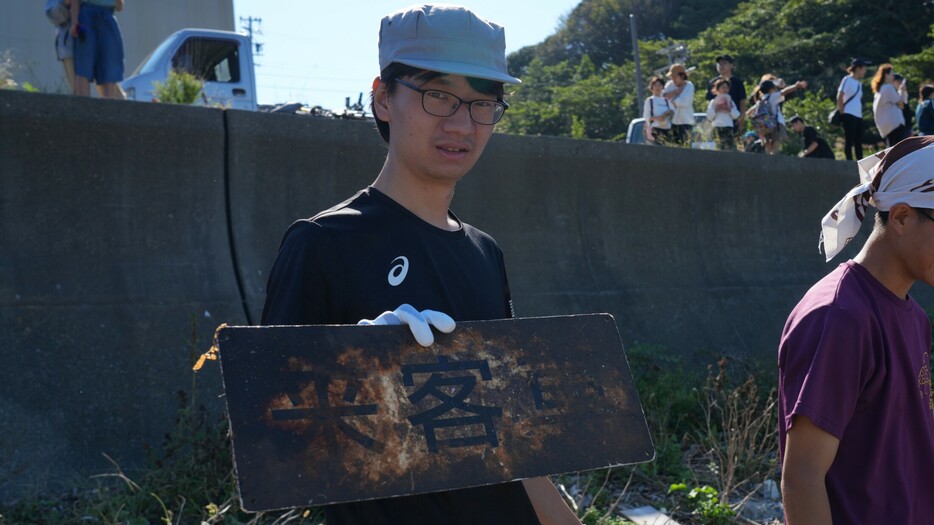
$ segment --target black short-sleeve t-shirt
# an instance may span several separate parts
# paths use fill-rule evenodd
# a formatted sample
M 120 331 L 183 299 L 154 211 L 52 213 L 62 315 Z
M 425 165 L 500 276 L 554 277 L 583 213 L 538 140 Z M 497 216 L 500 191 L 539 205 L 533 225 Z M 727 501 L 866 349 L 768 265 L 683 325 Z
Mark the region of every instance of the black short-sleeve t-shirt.
M 827 143 L 817 135 L 816 129 L 810 126 L 806 126 L 803 132 L 804 148 L 807 149 L 811 144 L 816 142 L 818 144 L 817 149 L 807 156 L 810 158 L 827 158 L 831 159 L 835 158 L 833 152 Z
M 327 324 L 355 324 L 407 303 L 419 310 L 430 309 L 447 313 L 457 321 L 505 318 L 514 316 L 502 252 L 490 236 L 464 223 L 455 231 L 445 231 L 429 224 L 371 186 L 342 203 L 315 216 L 295 222 L 286 233 L 269 277 L 262 321 L 264 325 Z M 463 524 L 539 524 L 538 520 L 521 481 L 460 490 L 325 506 L 327 524 L 415 524 L 438 523 Z

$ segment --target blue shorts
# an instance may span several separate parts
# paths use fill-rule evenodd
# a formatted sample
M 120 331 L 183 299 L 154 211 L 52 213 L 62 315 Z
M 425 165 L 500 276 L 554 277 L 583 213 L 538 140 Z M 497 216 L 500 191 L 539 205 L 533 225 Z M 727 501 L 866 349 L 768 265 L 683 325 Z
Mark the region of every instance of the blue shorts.
M 124 72 L 124 50 L 122 36 L 112 9 L 89 4 L 81 3 L 79 14 L 79 28 L 83 33 L 83 38 L 79 35 L 75 42 L 74 59 L 75 74 L 88 79 L 98 84 L 116 83 L 123 80 Z

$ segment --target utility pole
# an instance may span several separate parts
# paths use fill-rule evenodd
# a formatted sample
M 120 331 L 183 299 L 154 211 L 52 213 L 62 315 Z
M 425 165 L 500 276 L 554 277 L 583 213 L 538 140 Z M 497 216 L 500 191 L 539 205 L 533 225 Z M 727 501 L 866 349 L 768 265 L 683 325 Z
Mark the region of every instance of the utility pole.
M 635 103 L 637 112 L 639 112 L 641 106 L 640 99 L 643 90 L 642 83 L 642 78 L 637 30 L 636 20 L 634 14 L 629 15 L 630 20 L 632 44 L 634 54 L 636 91 Z
M 263 19 L 250 16 L 245 18 L 240 16 L 239 20 L 242 25 L 241 28 L 246 31 L 250 39 L 251 43 L 253 43 L 253 54 L 257 57 L 262 56 L 262 49 L 263 43 L 255 42 L 254 39 L 254 34 L 261 35 L 263 34 L 260 28 Z M 255 21 L 257 28 L 254 32 L 253 26 Z

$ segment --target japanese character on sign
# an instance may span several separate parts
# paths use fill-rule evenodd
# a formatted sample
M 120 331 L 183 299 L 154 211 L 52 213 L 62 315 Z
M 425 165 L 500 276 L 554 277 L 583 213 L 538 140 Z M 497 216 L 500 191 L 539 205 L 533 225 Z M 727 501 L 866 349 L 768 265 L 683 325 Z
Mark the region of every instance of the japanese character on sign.
M 407 418 L 414 425 L 422 425 L 429 452 L 438 452 L 440 446 L 453 447 L 463 447 L 480 445 L 485 443 L 495 447 L 499 445 L 494 418 L 502 418 L 502 408 L 471 403 L 466 401 L 477 385 L 477 376 L 470 370 L 477 370 L 482 381 L 491 381 L 492 377 L 487 360 L 461 361 L 450 361 L 444 356 L 439 356 L 436 363 L 402 365 L 403 385 L 410 387 L 415 386 L 415 376 L 419 374 L 431 374 L 407 399 L 415 405 L 430 395 L 439 402 L 431 408 Z M 462 435 L 471 431 L 462 429 L 453 437 L 442 439 L 437 434 L 438 429 L 452 429 L 458 427 L 474 427 L 480 425 L 484 428 L 481 432 L 470 435 Z M 472 415 L 449 415 L 454 411 Z
M 292 372 L 296 379 L 305 379 L 298 384 L 305 385 L 286 394 L 293 408 L 272 409 L 271 413 L 273 421 L 287 421 L 305 419 L 314 420 L 319 423 L 308 427 L 312 438 L 319 432 L 331 432 L 339 430 L 360 445 L 371 450 L 380 450 L 380 445 L 376 440 L 364 434 L 347 422 L 345 418 L 371 416 L 377 415 L 378 408 L 376 404 L 354 405 L 358 392 L 358 380 L 346 380 L 342 397 L 343 405 L 332 406 L 329 395 L 329 387 L 332 381 L 329 376 L 310 372 Z M 317 407 L 308 407 L 299 392 L 313 382 Z M 326 434 L 329 439 L 332 434 Z

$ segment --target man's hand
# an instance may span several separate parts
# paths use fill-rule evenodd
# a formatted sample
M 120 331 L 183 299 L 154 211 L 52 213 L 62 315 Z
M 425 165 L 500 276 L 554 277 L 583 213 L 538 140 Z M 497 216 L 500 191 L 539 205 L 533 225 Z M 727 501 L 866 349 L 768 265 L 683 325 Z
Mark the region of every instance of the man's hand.
M 444 333 L 449 333 L 453 331 L 456 325 L 454 320 L 446 314 L 431 310 L 424 310 L 420 312 L 408 304 L 403 304 L 393 311 L 385 311 L 373 320 L 364 319 L 359 321 L 357 325 L 408 325 L 417 342 L 421 345 L 427 347 L 433 345 L 434 337 L 431 330 L 431 326 Z

